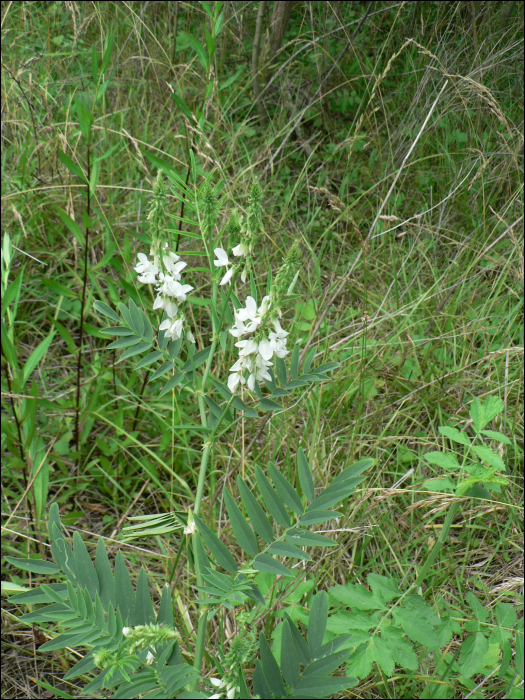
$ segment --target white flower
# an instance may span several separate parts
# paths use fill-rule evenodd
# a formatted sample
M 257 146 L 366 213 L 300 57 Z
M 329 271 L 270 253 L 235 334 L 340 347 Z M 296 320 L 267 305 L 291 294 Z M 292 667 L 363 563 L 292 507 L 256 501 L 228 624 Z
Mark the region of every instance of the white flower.
M 187 284 L 181 285 L 177 280 L 170 276 L 161 274 L 161 283 L 159 287 L 157 287 L 157 291 L 164 295 L 174 297 L 179 304 L 186 300 L 186 295 L 193 290 L 192 286 Z
M 131 630 L 131 628 L 129 627 L 123 627 L 122 632 L 125 637 L 126 637 L 130 634 Z
M 188 339 L 190 343 L 195 344 L 196 341 L 194 336 L 191 330 L 189 329 L 187 329 L 186 334 Z
M 154 310 L 160 309 L 164 309 L 169 317 L 172 318 L 177 315 L 178 308 L 176 303 L 168 296 L 158 295 L 155 300 L 153 307 Z
M 241 309 L 237 310 L 235 314 L 237 319 L 243 322 L 249 320 L 254 320 L 257 316 L 257 307 L 254 297 L 248 296 L 246 300 L 246 307 Z
M 195 533 L 196 529 L 196 523 L 197 522 L 193 521 L 186 526 L 183 531 L 185 535 L 192 535 Z
M 156 282 L 156 276 L 159 271 L 157 266 L 149 260 L 146 255 L 142 253 L 138 253 L 139 262 L 137 264 L 134 269 L 139 275 L 138 281 L 142 283 L 151 284 Z
M 154 655 L 153 655 L 151 651 L 148 651 L 148 653 L 146 657 L 146 664 L 149 665 L 153 664 L 155 661 L 156 660 Z
M 240 337 L 246 333 L 246 329 L 243 322 L 239 320 L 237 320 L 235 325 L 230 329 L 229 330 L 230 334 L 234 336 L 235 337 Z
M 213 251 L 217 259 L 213 261 L 216 267 L 228 266 L 230 264 L 228 258 L 227 253 L 221 248 L 217 248 Z
M 235 372 L 231 374 L 230 373 L 227 384 L 228 388 L 231 393 L 235 393 L 237 387 L 239 383 L 244 384 L 247 382 L 241 372 Z
M 180 260 L 179 256 L 172 252 L 167 253 L 169 254 L 163 256 L 164 265 L 167 271 L 170 272 L 174 279 L 179 280 L 181 279 L 180 273 L 188 264 Z
M 244 357 L 252 353 L 257 352 L 258 348 L 258 345 L 256 341 L 249 339 L 251 340 L 243 340 L 236 343 L 235 342 L 235 346 L 241 348 L 239 355 L 240 357 Z
M 245 267 L 242 272 L 241 275 L 241 280 L 244 284 L 246 282 L 248 274 L 248 271 L 246 267 Z
M 214 677 L 211 677 L 207 679 L 210 683 L 211 685 L 215 687 L 220 688 L 224 687 L 225 683 L 225 681 Z
M 234 269 L 232 266 L 226 273 L 223 277 L 220 283 L 221 286 L 226 284 L 229 283 L 234 273 Z
M 179 339 L 182 336 L 184 321 L 182 318 L 176 318 L 174 319 L 167 319 L 160 324 L 159 330 L 166 330 L 165 337 L 175 340 Z
M 236 246 L 232 249 L 232 251 L 233 255 L 238 257 L 241 256 L 247 256 L 249 252 L 249 248 L 247 244 L 241 242 Z

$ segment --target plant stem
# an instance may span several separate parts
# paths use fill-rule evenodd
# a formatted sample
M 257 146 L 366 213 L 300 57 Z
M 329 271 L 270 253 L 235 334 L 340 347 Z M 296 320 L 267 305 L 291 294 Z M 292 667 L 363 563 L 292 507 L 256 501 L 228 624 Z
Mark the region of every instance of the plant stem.
M 460 501 L 453 503 L 448 513 L 439 536 L 431 552 L 421 570 L 414 584 L 415 587 L 419 587 L 427 575 L 432 565 L 440 552 L 443 545 L 447 537 L 452 523 L 460 507 Z

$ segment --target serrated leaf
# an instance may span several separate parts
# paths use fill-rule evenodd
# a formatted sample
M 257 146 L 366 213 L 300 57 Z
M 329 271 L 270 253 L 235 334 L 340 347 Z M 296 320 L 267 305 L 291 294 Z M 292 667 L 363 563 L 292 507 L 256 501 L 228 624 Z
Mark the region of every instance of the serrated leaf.
M 367 583 L 374 592 L 379 592 L 381 597 L 384 602 L 388 602 L 402 595 L 395 580 L 378 574 L 371 573 L 367 575 Z
M 501 433 L 496 431 L 490 430 L 482 430 L 481 433 L 486 436 L 497 441 L 509 445 L 513 443 L 508 437 Z
M 304 510 L 299 496 L 293 487 L 283 475 L 279 471 L 271 460 L 268 464 L 268 469 L 276 490 L 283 501 L 292 511 L 298 515 L 303 515 Z
M 319 649 L 321 648 L 326 628 L 328 616 L 328 596 L 325 591 L 320 591 L 311 599 L 311 603 L 308 627 L 308 645 L 313 659 L 315 660 Z
M 429 462 L 437 465 L 442 468 L 457 471 L 459 470 L 459 465 L 456 457 L 454 453 L 432 452 L 428 452 L 422 456 Z
M 217 563 L 230 573 L 235 574 L 237 573 L 238 569 L 236 562 L 226 546 L 221 541 L 203 522 L 197 515 L 194 515 L 194 519 L 197 524 L 198 529 L 206 545 L 212 554 Z
M 355 610 L 351 612 L 344 610 L 340 610 L 328 618 L 327 626 L 327 630 L 337 635 L 346 633 L 349 630 L 354 630 L 367 631 L 376 626 L 378 621 L 373 616 L 363 611 Z M 332 592 L 330 588 L 330 594 Z
M 365 678 L 370 674 L 374 660 L 374 654 L 369 640 L 369 642 L 360 646 L 349 656 L 347 664 L 347 673 L 358 678 Z
M 237 481 L 239 490 L 247 513 L 250 519 L 252 527 L 259 536 L 268 543 L 273 542 L 274 538 L 272 526 L 262 508 L 253 495 L 243 480 L 238 475 Z
M 281 575 L 290 577 L 294 577 L 295 573 L 290 570 L 271 556 L 263 553 L 258 555 L 252 563 L 252 567 L 256 570 L 271 573 L 277 575 Z
M 297 454 L 297 463 L 299 479 L 303 492 L 309 501 L 313 501 L 315 497 L 315 490 L 310 467 L 301 447 L 299 447 Z
M 458 661 L 460 670 L 463 676 L 468 679 L 482 670 L 484 663 L 484 657 L 488 651 L 488 641 L 482 632 L 476 632 L 468 637 L 463 643 L 461 647 L 461 654 Z
M 475 454 L 483 461 L 491 467 L 495 467 L 503 471 L 506 471 L 506 467 L 501 457 L 490 448 L 486 446 L 473 446 L 472 449 Z
M 412 643 L 405 639 L 401 630 L 393 627 L 384 627 L 381 631 L 381 642 L 389 649 L 394 661 L 405 669 L 413 671 L 417 670 L 419 664 L 417 656 L 414 651 Z M 377 645 L 374 653 L 381 651 Z M 385 667 L 378 663 L 384 671 Z
M 330 594 L 340 602 L 356 610 L 386 610 L 387 608 L 380 594 L 377 590 L 370 592 L 360 584 L 348 584 L 344 586 L 337 585 L 330 588 Z
M 274 490 L 258 465 L 255 468 L 255 476 L 262 496 L 266 506 L 271 516 L 284 528 L 290 527 L 290 518 L 280 498 Z
M 440 433 L 454 442 L 467 446 L 470 446 L 470 441 L 467 435 L 455 428 L 447 426 L 440 426 L 438 429 Z
M 223 491 L 225 503 L 232 526 L 235 538 L 243 550 L 251 557 L 256 556 L 258 552 L 257 539 L 254 533 L 247 522 L 227 489 Z

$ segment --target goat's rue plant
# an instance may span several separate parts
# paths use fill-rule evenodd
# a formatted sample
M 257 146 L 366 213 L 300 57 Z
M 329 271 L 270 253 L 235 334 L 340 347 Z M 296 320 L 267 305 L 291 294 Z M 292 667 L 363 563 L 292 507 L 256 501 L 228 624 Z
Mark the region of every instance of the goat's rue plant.
M 287 646 L 283 646 L 279 668 L 264 633 L 256 634 L 257 626 L 269 611 L 256 577 L 262 572 L 291 581 L 301 574 L 300 563 L 313 560 L 308 550 L 334 547 L 337 542 L 309 528 L 343 516 L 334 508 L 353 493 L 374 461 L 366 458 L 342 471 L 328 487 L 316 493 L 314 477 L 302 448 L 297 449 L 297 474 L 287 479 L 271 461 L 265 469 L 255 466 L 256 491 L 240 475 L 236 481 L 240 500 L 224 489 L 224 502 L 232 526 L 234 542 L 245 555 L 241 565 L 214 532 L 215 527 L 201 511 L 206 491 L 208 466 L 215 442 L 239 420 L 258 416 L 260 411 L 283 411 L 280 401 L 299 388 L 329 379 L 326 373 L 339 366 L 334 362 L 312 369 L 315 348 L 310 350 L 299 373 L 299 344 L 295 345 L 287 368 L 288 335 L 283 318 L 287 295 L 292 292 L 300 266 L 298 245 L 292 245 L 273 281 L 270 272 L 266 295 L 257 303 L 257 240 L 262 229 L 262 188 L 256 179 L 249 188 L 246 218 L 234 211 L 224 231 L 224 243 L 217 232 L 218 200 L 208 181 L 196 195 L 174 173 L 169 173 L 172 188 L 183 195 L 198 224 L 211 275 L 211 343 L 203 348 L 196 347 L 197 329 L 191 327 L 186 307 L 193 286 L 187 283 L 187 264 L 172 247 L 166 227 L 167 185 L 161 173 L 156 177 L 149 216 L 151 240 L 149 249 L 138 252 L 135 268 L 138 283 L 151 286 L 155 293 L 151 311 L 158 314 L 157 324 L 150 323 L 150 311 L 132 301 L 118 303 L 118 313 L 103 302 L 95 302 L 95 310 L 117 324 L 102 333 L 118 337 L 108 348 L 123 350 L 122 358 L 137 358 L 135 369 L 148 368 L 161 396 L 172 391 L 187 392 L 196 399 L 203 438 L 202 453 L 192 510 L 137 518 L 139 522 L 125 529 L 126 538 L 178 532 L 187 544 L 188 562 L 195 574 L 200 616 L 192 648 L 180 650 L 180 635 L 175 629 L 169 584 L 165 585 L 159 610 L 155 616 L 145 573 L 142 569 L 135 593 L 121 553 L 117 554 L 113 572 L 100 539 L 94 566 L 78 533 L 74 538 L 72 551 L 64 538 L 56 504 L 50 509 L 49 534 L 55 564 L 39 562 L 49 575 L 63 573 L 65 582 L 42 586 L 17 598 L 18 602 L 53 603 L 23 619 L 33 622 L 59 620 L 65 632 L 42 646 L 41 651 L 79 646 L 90 650 L 67 674 L 67 679 L 99 671 L 84 689 L 84 693 L 117 687 L 115 697 L 173 697 L 186 687 L 185 697 L 208 697 L 198 691 L 210 620 L 233 609 L 238 632 L 228 644 L 222 643 L 214 675 L 205 681 L 214 697 L 249 697 L 245 669 L 255 666 L 252 686 L 257 697 L 324 697 L 354 685 L 354 679 L 330 677 L 343 661 L 336 654 L 338 643 L 322 644 L 328 613 L 326 592 L 312 597 L 310 626 L 307 640 L 289 617 L 286 621 Z M 217 352 L 230 356 L 229 343 L 235 350 L 227 377 L 213 375 Z M 12 560 L 29 571 L 36 565 L 30 560 Z M 250 293 L 243 296 L 242 287 L 250 279 Z M 238 297 L 233 288 L 241 284 Z

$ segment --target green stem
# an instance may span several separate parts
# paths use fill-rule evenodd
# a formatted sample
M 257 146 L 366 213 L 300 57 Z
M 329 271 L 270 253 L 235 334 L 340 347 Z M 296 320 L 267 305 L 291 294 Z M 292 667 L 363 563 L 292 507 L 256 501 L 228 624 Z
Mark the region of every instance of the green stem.
M 452 523 L 460 507 L 460 502 L 458 501 L 451 506 L 446 519 L 444 523 L 440 534 L 431 552 L 421 570 L 416 580 L 414 585 L 416 588 L 420 586 L 427 575 L 436 558 L 437 558 L 446 539 Z

